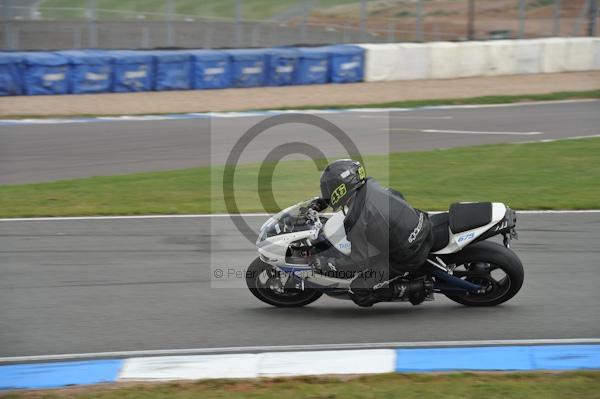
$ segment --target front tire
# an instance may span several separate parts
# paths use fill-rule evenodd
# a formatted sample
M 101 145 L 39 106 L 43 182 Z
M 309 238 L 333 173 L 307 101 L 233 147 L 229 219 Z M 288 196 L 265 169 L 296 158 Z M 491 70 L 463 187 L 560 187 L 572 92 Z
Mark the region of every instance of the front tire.
M 246 280 L 247 285 L 252 294 L 260 300 L 273 306 L 280 307 L 301 307 L 309 304 L 315 301 L 321 297 L 322 293 L 313 289 L 308 289 L 302 290 L 285 288 L 282 293 L 273 289 L 270 287 L 280 279 L 277 276 L 276 271 L 272 266 L 256 258 L 247 269 Z
M 507 301 L 516 295 L 522 286 L 524 279 L 524 271 L 520 259 L 509 249 L 499 244 L 491 242 L 480 242 L 466 248 L 462 251 L 445 258 L 446 264 L 455 264 L 454 276 L 458 277 L 485 287 L 485 292 L 481 293 L 466 292 L 468 293 L 443 292 L 448 298 L 458 303 L 468 306 L 495 306 Z

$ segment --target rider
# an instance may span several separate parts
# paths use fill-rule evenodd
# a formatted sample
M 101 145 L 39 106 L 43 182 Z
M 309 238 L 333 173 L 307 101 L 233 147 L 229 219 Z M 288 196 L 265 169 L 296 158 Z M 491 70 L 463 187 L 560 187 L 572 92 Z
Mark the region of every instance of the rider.
M 344 225 L 346 235 L 351 244 L 351 258 L 354 263 L 365 267 L 360 269 L 365 271 L 353 280 L 351 287 L 353 300 L 359 305 L 370 306 L 374 303 L 402 296 L 407 289 L 412 289 L 410 301 L 420 303 L 425 297 L 424 283 L 418 288 L 395 284 L 389 281 L 407 272 L 417 272 L 426 261 L 433 242 L 433 231 L 427 214 L 410 206 L 405 200 L 402 194 L 392 189 L 383 187 L 374 179 L 366 176 L 365 168 L 360 162 L 348 159 L 341 159 L 329 164 L 322 173 L 320 183 L 322 197 L 313 201 L 312 208 L 320 212 L 329 206 L 335 211 L 341 208 L 345 214 Z

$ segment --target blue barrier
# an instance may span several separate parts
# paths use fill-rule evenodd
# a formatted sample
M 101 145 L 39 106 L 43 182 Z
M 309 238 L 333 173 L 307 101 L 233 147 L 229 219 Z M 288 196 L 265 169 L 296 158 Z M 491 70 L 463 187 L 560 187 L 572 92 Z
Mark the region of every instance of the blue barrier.
M 63 51 L 56 53 L 66 58 L 69 62 L 70 68 L 69 78 L 70 84 L 70 92 L 74 94 L 91 93 L 100 93 L 112 91 L 112 79 L 113 71 L 112 58 L 103 51 L 85 50 L 72 50 L 70 51 Z
M 46 52 L 32 52 L 30 53 L 16 53 L 22 54 L 23 64 L 22 75 L 24 92 L 29 95 L 56 94 L 64 94 L 68 93 L 69 87 L 69 71 L 68 60 L 60 55 Z
M 267 67 L 266 74 L 268 78 L 266 83 L 271 86 L 281 86 L 294 84 L 294 77 L 297 66 L 299 53 L 295 49 L 289 48 L 274 48 L 266 50 L 267 60 Z
M 330 81 L 334 83 L 344 83 L 359 82 L 363 80 L 364 70 L 364 49 L 357 46 L 347 45 L 335 45 L 328 48 L 330 64 Z
M 23 67 L 22 62 L 22 58 L 20 55 L 11 53 L 0 53 L 0 96 L 4 96 L 19 95 L 23 94 L 22 82 L 20 69 Z
M 324 84 L 328 82 L 329 68 L 329 56 L 327 48 L 297 48 L 299 59 L 297 65 L 295 76 L 295 84 L 301 85 L 316 84 Z
M 292 48 L 213 50 L 142 51 L 118 50 L 72 50 L 56 52 L 30 52 L 0 53 L 0 96 L 25 94 L 29 95 L 46 94 L 124 92 L 200 89 L 213 89 L 231 87 L 253 87 L 269 85 L 273 86 L 355 82 L 362 81 L 364 72 L 364 49 L 350 45 L 338 45 L 318 48 Z
M 230 50 L 225 52 L 231 56 L 232 64 L 232 85 L 235 87 L 249 87 L 264 86 L 266 79 L 266 55 L 264 50 Z
M 150 52 L 119 50 L 105 52 L 113 59 L 113 92 L 131 92 L 148 91 L 152 90 L 153 76 L 153 58 Z
M 221 51 L 205 50 L 189 51 L 192 58 L 192 86 L 196 89 L 214 89 L 231 87 L 231 63 L 229 55 Z
M 154 84 L 154 90 L 158 91 L 171 90 L 186 90 L 192 88 L 191 81 L 192 56 L 187 52 L 183 51 L 156 51 L 151 53 L 153 54 L 155 61 Z

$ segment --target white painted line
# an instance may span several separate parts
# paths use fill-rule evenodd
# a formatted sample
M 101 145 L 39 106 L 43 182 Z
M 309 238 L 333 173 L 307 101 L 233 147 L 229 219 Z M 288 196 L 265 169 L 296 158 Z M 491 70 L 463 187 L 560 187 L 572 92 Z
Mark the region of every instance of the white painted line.
M 452 116 L 421 116 L 401 115 L 403 116 L 397 115 L 389 115 L 388 118 L 393 119 L 409 119 L 414 120 L 412 119 L 434 120 L 444 120 L 453 119 L 456 117 Z M 369 118 L 376 119 L 381 119 L 382 117 L 381 116 L 369 115 L 357 115 L 358 118 L 362 118 L 369 119 Z
M 522 106 L 543 105 L 561 104 L 576 103 L 599 102 L 599 99 L 573 99 L 571 100 L 559 100 L 555 101 L 551 100 L 545 101 L 531 101 L 510 103 L 490 104 L 483 104 L 461 105 L 449 105 L 427 106 L 416 108 L 417 109 L 467 109 L 490 108 L 518 107 Z
M 426 133 L 431 133 L 454 134 L 461 134 L 484 135 L 539 135 L 544 133 L 542 132 L 505 132 L 483 131 L 476 131 L 454 130 L 449 130 L 427 129 L 422 129 L 419 131 Z M 395 130 L 394 128 L 389 130 Z
M 523 135 L 527 136 L 545 134 L 542 132 L 509 132 L 487 131 L 478 131 L 456 130 L 425 129 L 411 128 L 383 128 L 382 130 L 391 132 L 395 131 L 418 132 L 424 133 L 445 134 L 456 134 L 479 135 Z
M 592 138 L 596 138 L 600 137 L 600 134 L 592 134 L 594 135 L 575 136 L 569 137 L 565 137 L 550 139 L 545 139 L 529 141 L 517 142 L 511 143 L 514 144 L 528 144 L 532 143 L 549 142 L 563 141 L 570 140 L 575 140 Z
M 175 355 L 212 354 L 277 352 L 306 351 L 366 349 L 397 348 L 416 348 L 449 347 L 492 346 L 525 345 L 553 345 L 576 344 L 600 344 L 600 338 L 572 338 L 568 339 L 526 339 L 504 340 L 480 340 L 446 341 L 396 342 L 329 344 L 299 345 L 230 347 L 153 350 L 123 351 L 84 353 L 6 357 L 0 357 L 0 363 L 45 361 L 102 358 L 114 358 Z
M 517 214 L 577 214 L 596 213 L 600 213 L 600 210 L 516 210 Z
M 265 213 L 244 213 L 235 215 L 225 214 L 190 214 L 168 215 L 134 215 L 112 216 L 84 216 L 62 217 L 42 217 L 20 218 L 0 218 L 0 222 L 19 222 L 42 221 L 66 221 L 89 220 L 116 220 L 139 219 L 191 218 L 201 218 L 244 217 L 269 217 L 273 214 Z M 515 210 L 520 214 L 567 214 L 600 213 L 600 209 L 593 209 L 589 210 Z M 432 211 L 428 213 L 438 213 L 442 211 Z

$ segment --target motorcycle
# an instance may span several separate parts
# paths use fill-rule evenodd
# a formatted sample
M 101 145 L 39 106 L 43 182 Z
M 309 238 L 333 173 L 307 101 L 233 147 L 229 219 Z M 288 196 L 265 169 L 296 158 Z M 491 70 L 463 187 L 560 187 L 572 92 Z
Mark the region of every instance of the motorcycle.
M 426 264 L 417 271 L 402 273 L 378 284 L 370 291 L 380 292 L 378 301 L 410 302 L 415 305 L 434 298 L 434 293 L 439 293 L 458 303 L 468 306 L 494 306 L 507 301 L 517 294 L 523 284 L 524 274 L 522 263 L 510 247 L 511 240 L 517 238 L 516 227 L 516 212 L 502 203 L 481 202 L 477 203 L 456 203 L 451 205 L 448 212 L 429 214 L 434 236 L 433 245 Z M 363 277 L 369 270 L 346 270 L 338 265 L 350 264 L 351 243 L 347 239 L 343 223 L 345 216 L 343 211 L 330 214 L 320 213 L 311 208 L 312 199 L 286 208 L 267 220 L 262 226 L 256 243 L 259 255 L 249 266 L 246 273 L 246 283 L 253 295 L 263 302 L 278 307 L 301 307 L 316 301 L 324 294 L 337 299 L 350 299 L 362 306 L 370 306 L 376 302 L 363 304 L 357 300 L 356 279 Z M 498 235 L 503 235 L 503 244 L 486 240 Z

